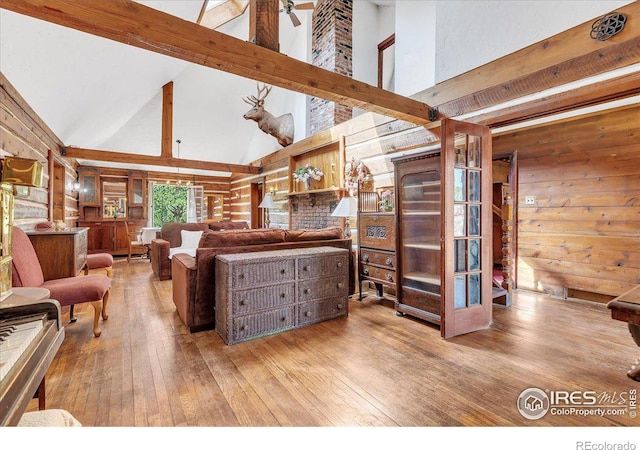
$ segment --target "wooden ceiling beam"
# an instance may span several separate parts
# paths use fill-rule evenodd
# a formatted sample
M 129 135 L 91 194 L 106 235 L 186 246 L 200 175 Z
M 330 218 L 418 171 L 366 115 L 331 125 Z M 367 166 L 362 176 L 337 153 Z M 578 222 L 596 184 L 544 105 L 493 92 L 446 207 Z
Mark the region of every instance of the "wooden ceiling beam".
M 429 124 L 429 105 L 417 100 L 405 97 L 312 65 L 287 56 L 235 38 L 129 0 L 112 0 L 103 2 L 70 0 L 0 0 L 0 6 L 11 11 L 190 62 L 331 101 L 419 124 Z
M 164 158 L 172 158 L 173 132 L 173 82 L 169 82 L 163 86 L 162 93 L 162 113 L 161 136 L 161 156 Z
M 640 15 L 640 2 L 634 2 L 615 10 L 628 16 L 625 28 L 617 35 L 605 41 L 597 41 L 590 37 L 593 20 L 584 23 L 443 82 L 410 97 L 438 107 L 439 113 L 446 117 L 454 117 L 495 105 L 520 97 L 640 62 L 640 23 L 637 19 Z
M 585 107 L 634 96 L 640 94 L 640 71 L 631 74 L 585 86 L 517 105 L 469 117 L 464 120 L 494 128 L 501 127 L 525 121 L 557 114 Z
M 249 42 L 277 52 L 279 51 L 279 18 L 280 0 L 250 0 L 249 7 Z
M 162 157 L 127 153 L 116 152 L 75 147 L 64 147 L 64 156 L 72 158 L 96 161 L 104 161 L 120 163 L 150 165 L 170 167 L 175 167 L 237 173 L 259 174 L 262 170 L 256 166 L 189 160 L 177 158 L 166 158 Z

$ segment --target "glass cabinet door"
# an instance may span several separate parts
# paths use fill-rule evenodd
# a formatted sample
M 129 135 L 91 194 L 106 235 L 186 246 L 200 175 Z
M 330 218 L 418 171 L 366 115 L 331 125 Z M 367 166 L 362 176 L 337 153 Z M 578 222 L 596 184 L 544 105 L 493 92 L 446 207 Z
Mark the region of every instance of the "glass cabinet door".
M 99 174 L 92 172 L 89 172 L 81 174 L 80 179 L 81 188 L 80 195 L 80 203 L 85 206 L 100 206 L 100 189 L 99 182 L 100 184 Z
M 400 185 L 401 216 L 400 220 L 402 241 L 402 284 L 406 287 L 440 295 L 441 277 L 441 206 L 440 173 L 436 170 L 424 172 L 408 174 L 402 177 Z

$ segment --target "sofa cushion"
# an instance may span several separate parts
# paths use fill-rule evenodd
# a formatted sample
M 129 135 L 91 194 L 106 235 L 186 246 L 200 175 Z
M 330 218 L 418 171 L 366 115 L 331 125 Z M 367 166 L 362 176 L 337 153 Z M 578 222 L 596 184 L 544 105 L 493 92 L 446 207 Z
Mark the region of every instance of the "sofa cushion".
M 164 224 L 161 229 L 161 239 L 168 241 L 170 243 L 170 247 L 180 247 L 182 243 L 181 232 L 182 230 L 193 231 L 205 231 L 209 228 L 206 223 L 182 223 L 170 222 Z
M 328 240 L 331 239 L 343 239 L 343 232 L 341 228 L 337 227 L 328 227 L 330 228 L 318 229 L 312 229 L 308 230 L 304 229 L 298 230 L 285 230 L 285 241 L 291 242 L 300 241 Z
M 207 223 L 210 230 L 217 231 L 229 230 L 248 229 L 250 228 L 247 222 L 243 221 L 238 221 L 236 222 L 228 220 L 221 221 Z
M 254 229 L 223 231 L 211 231 L 204 232 L 198 246 L 200 248 L 211 248 L 250 245 L 257 245 L 284 242 L 284 237 L 285 233 L 282 229 L 273 228 L 271 229 Z
M 182 254 L 187 254 L 192 257 L 195 257 L 196 253 L 196 247 L 189 248 L 185 247 L 174 247 L 169 249 L 169 257 L 167 258 L 172 259 L 175 254 L 184 253 Z
M 204 231 L 197 231 L 181 230 L 181 247 L 186 248 L 197 248 L 199 242 Z

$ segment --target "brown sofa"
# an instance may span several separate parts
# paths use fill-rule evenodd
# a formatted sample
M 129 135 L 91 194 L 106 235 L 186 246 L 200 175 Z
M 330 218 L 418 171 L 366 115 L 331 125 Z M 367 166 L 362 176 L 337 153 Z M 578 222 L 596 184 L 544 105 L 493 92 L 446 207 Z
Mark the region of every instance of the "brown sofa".
M 194 257 L 184 254 L 175 254 L 172 259 L 172 273 L 173 299 L 179 316 L 191 332 L 213 328 L 215 324 L 215 257 L 220 254 L 241 253 L 307 247 L 330 246 L 352 250 L 352 239 L 344 239 L 340 227 L 318 230 L 298 230 L 262 229 L 227 231 L 218 232 L 206 231 L 203 235 Z M 353 295 L 355 288 L 354 255 L 350 251 L 349 284 L 349 293 Z
M 150 255 L 152 270 L 161 280 L 167 280 L 171 278 L 171 260 L 169 257 L 172 249 L 179 248 L 182 244 L 181 231 L 200 231 L 204 232 L 210 230 L 219 231 L 223 230 L 248 229 L 249 225 L 245 222 L 235 222 L 227 220 L 205 223 L 180 223 L 172 222 L 164 224 L 161 229 L 157 234 L 157 238 L 152 241 L 150 247 Z

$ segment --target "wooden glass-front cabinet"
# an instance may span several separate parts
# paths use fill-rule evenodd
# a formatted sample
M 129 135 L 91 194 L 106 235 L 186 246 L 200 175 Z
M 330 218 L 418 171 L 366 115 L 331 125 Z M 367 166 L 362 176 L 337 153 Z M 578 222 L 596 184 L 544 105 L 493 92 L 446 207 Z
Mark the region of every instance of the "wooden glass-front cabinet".
M 399 315 L 408 314 L 439 325 L 442 336 L 446 338 L 487 327 L 491 323 L 492 291 L 491 273 L 492 265 L 492 226 L 491 135 L 487 127 L 446 119 L 442 123 L 441 148 L 393 159 L 396 188 L 397 234 L 397 295 L 396 310 Z
M 79 219 L 76 225 L 89 228 L 87 241 L 88 253 L 99 253 L 106 252 L 114 254 L 126 254 L 128 250 L 125 220 L 130 229 L 137 229 L 147 224 L 147 177 L 145 171 L 130 171 L 117 175 L 101 173 L 99 168 L 80 167 L 78 171 L 81 188 L 79 199 Z
M 101 205 L 100 182 L 100 176 L 98 171 L 91 169 L 79 169 L 79 182 L 81 187 L 79 195 L 79 201 L 83 206 L 98 207 Z

